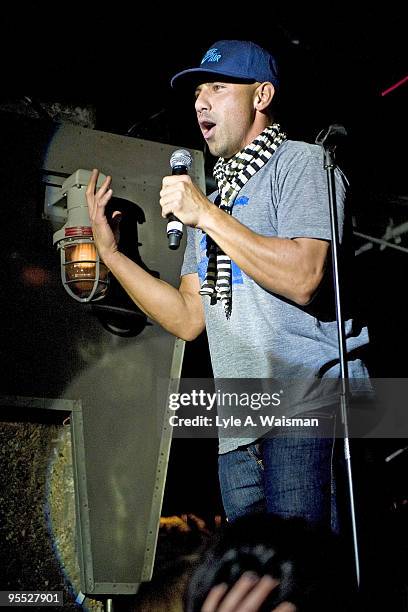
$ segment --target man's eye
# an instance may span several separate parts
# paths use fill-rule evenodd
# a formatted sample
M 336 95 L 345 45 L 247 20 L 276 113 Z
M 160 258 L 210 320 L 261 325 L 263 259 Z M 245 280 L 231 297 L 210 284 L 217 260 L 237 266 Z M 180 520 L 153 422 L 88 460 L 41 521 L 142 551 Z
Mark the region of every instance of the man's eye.
M 217 91 L 224 88 L 223 87 L 223 86 L 219 84 L 213 84 L 213 90 Z

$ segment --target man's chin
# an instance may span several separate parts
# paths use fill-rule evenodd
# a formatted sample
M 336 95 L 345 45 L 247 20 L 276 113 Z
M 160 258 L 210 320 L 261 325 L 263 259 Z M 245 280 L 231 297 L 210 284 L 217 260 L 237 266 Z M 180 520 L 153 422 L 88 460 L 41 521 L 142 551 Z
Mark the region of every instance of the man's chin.
M 210 154 L 217 157 L 220 155 L 217 152 L 217 147 L 215 145 L 208 142 L 207 143 L 207 144 Z
M 218 144 L 214 141 L 207 141 L 207 145 L 210 152 L 213 156 L 218 157 L 224 157 L 224 149 Z

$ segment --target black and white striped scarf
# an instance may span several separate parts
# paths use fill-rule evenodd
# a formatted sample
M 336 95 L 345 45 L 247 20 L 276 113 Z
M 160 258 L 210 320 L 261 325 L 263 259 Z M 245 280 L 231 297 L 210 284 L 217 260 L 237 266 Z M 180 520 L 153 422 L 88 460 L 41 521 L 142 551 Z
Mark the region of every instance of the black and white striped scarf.
M 237 195 L 242 188 L 269 159 L 279 146 L 286 138 L 286 134 L 281 131 L 279 124 L 275 123 L 267 127 L 247 146 L 230 159 L 219 158 L 213 170 L 213 175 L 217 182 L 219 194 L 214 203 L 231 216 L 234 202 Z M 207 234 L 207 255 L 209 260 L 205 278 L 200 290 L 200 295 L 210 295 L 210 304 L 215 304 L 218 299 L 222 300 L 227 319 L 231 318 L 232 298 L 231 260 Z

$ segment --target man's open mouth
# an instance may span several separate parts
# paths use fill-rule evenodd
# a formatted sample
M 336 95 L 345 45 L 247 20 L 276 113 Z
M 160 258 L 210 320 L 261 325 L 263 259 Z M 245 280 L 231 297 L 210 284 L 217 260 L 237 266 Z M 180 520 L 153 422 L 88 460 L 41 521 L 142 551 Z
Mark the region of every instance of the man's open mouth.
M 214 122 L 208 121 L 202 121 L 201 123 L 200 121 L 200 126 L 203 136 L 206 140 L 210 138 L 214 135 L 216 125 Z

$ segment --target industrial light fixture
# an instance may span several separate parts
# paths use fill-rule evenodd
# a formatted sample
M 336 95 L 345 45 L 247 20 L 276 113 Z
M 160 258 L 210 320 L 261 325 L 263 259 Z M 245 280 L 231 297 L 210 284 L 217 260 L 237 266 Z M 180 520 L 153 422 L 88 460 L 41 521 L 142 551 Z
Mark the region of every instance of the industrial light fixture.
M 66 179 L 62 186 L 62 197 L 67 199 L 67 220 L 64 226 L 53 234 L 53 244 L 56 244 L 61 256 L 61 277 L 63 285 L 68 294 L 78 301 L 83 302 L 97 301 L 105 296 L 109 282 L 109 270 L 101 261 L 94 242 L 86 197 L 86 188 L 91 175 L 89 170 L 79 169 Z M 100 173 L 98 180 L 98 188 L 106 177 Z

